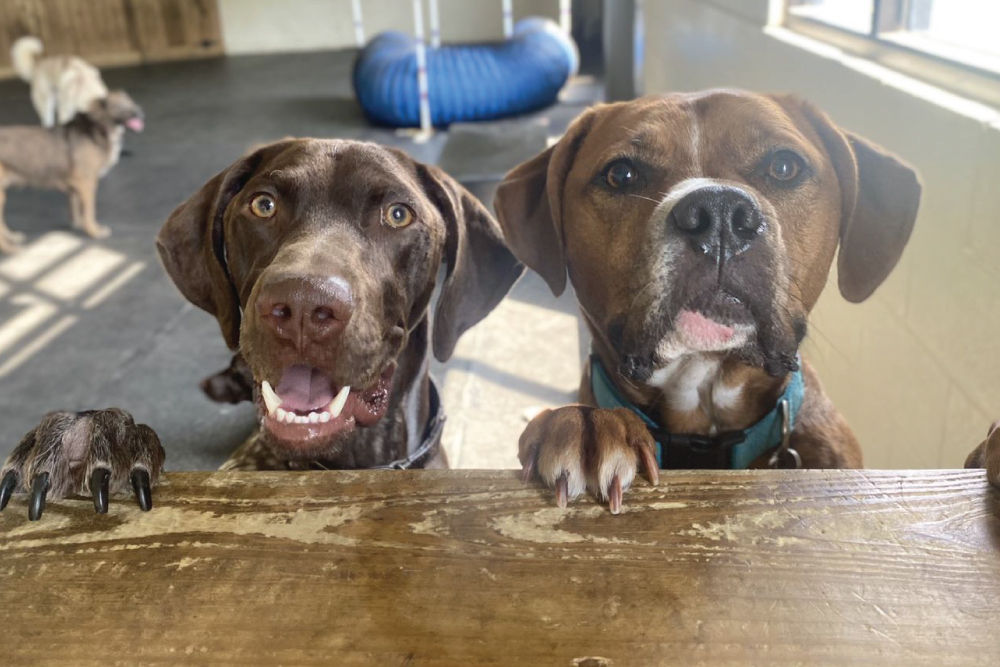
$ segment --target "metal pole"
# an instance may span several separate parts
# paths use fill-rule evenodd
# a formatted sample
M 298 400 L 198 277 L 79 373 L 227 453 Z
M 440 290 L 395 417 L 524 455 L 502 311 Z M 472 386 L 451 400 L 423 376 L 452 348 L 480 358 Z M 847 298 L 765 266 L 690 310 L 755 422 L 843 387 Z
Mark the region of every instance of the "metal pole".
M 413 0 L 414 22 L 414 31 L 417 42 L 416 49 L 417 72 L 419 99 L 419 108 L 421 135 L 430 136 L 432 129 L 429 101 L 428 83 L 426 65 L 426 50 L 423 20 L 422 0 Z
M 431 44 L 432 48 L 439 48 L 441 43 L 440 34 L 440 28 L 438 6 L 438 0 L 429 0 Z
M 361 5 L 361 0 L 352 0 L 352 17 L 356 43 L 359 48 L 363 48 L 365 44 Z
M 559 9 L 560 27 L 567 35 L 571 34 L 572 26 L 571 0 L 560 0 L 559 5 Z
M 512 37 L 513 29 L 513 23 L 512 0 L 503 0 L 502 6 L 503 24 L 504 35 L 505 39 L 509 39 Z

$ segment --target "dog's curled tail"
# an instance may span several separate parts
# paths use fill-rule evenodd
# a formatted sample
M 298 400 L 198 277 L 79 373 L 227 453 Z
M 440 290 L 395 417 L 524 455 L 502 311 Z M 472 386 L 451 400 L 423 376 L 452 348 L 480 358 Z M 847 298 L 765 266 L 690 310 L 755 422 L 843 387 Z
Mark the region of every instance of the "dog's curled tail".
M 25 36 L 16 40 L 12 46 L 11 51 L 11 59 L 15 70 L 20 77 L 26 81 L 30 82 L 35 68 L 35 63 L 38 57 L 43 51 L 43 44 L 41 40 L 32 36 Z

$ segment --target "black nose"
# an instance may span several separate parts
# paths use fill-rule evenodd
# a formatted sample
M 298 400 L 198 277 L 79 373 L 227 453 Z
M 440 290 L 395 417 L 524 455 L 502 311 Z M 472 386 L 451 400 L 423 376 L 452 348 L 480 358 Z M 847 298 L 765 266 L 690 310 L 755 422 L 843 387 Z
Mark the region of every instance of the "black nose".
M 670 216 L 672 225 L 684 235 L 695 250 L 710 256 L 720 263 L 747 250 L 765 228 L 763 216 L 757 204 L 749 194 L 737 188 L 724 186 L 707 186 L 694 191 L 683 197 L 672 209 Z

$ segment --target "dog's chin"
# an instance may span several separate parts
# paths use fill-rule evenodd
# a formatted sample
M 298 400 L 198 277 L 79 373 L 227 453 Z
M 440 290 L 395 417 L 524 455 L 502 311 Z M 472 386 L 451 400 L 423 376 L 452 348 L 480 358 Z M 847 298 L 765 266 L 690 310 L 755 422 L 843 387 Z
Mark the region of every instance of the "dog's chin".
M 721 355 L 738 359 L 749 365 L 759 367 L 774 376 L 795 368 L 796 341 L 781 333 L 786 328 L 771 320 L 774 308 L 738 297 L 725 290 L 711 289 L 682 300 L 682 305 L 670 307 L 666 301 L 659 309 L 661 326 L 646 326 L 646 334 L 625 344 L 621 350 L 619 373 L 626 379 L 639 382 L 649 382 L 655 372 L 688 355 Z
M 363 386 L 335 385 L 322 370 L 305 364 L 294 364 L 283 370 L 274 380 L 255 379 L 255 400 L 258 410 L 262 437 L 271 448 L 281 452 L 291 460 L 316 459 L 335 456 L 342 448 L 356 428 L 372 426 L 384 416 L 388 408 L 395 364 L 389 364 L 380 372 L 375 381 Z

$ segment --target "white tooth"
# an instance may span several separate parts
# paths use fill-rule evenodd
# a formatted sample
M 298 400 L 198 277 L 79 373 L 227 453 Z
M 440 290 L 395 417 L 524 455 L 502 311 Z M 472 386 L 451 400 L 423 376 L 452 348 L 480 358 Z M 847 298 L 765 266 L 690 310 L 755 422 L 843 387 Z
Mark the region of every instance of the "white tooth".
M 264 380 L 261 384 L 261 394 L 269 414 L 273 416 L 280 405 L 282 401 L 276 393 L 268 381 Z
M 287 413 L 284 409 L 279 407 L 275 411 L 273 416 L 275 417 L 278 422 L 283 422 Z
M 304 424 L 308 423 L 308 417 L 300 415 L 295 416 L 295 422 L 298 424 Z
M 285 422 L 290 424 L 295 422 L 295 420 L 296 416 L 294 412 L 290 411 L 289 410 L 286 414 Z
M 319 414 L 319 421 L 322 423 L 326 423 L 330 421 L 331 417 L 330 413 L 326 411 L 325 411 Z
M 319 422 L 319 418 L 320 418 L 319 414 L 315 412 L 310 412 L 308 416 L 308 420 L 309 422 L 314 424 Z
M 332 417 L 335 418 L 339 417 L 346 403 L 350 390 L 350 385 L 343 387 L 337 395 L 331 402 L 329 406 L 329 411 Z

